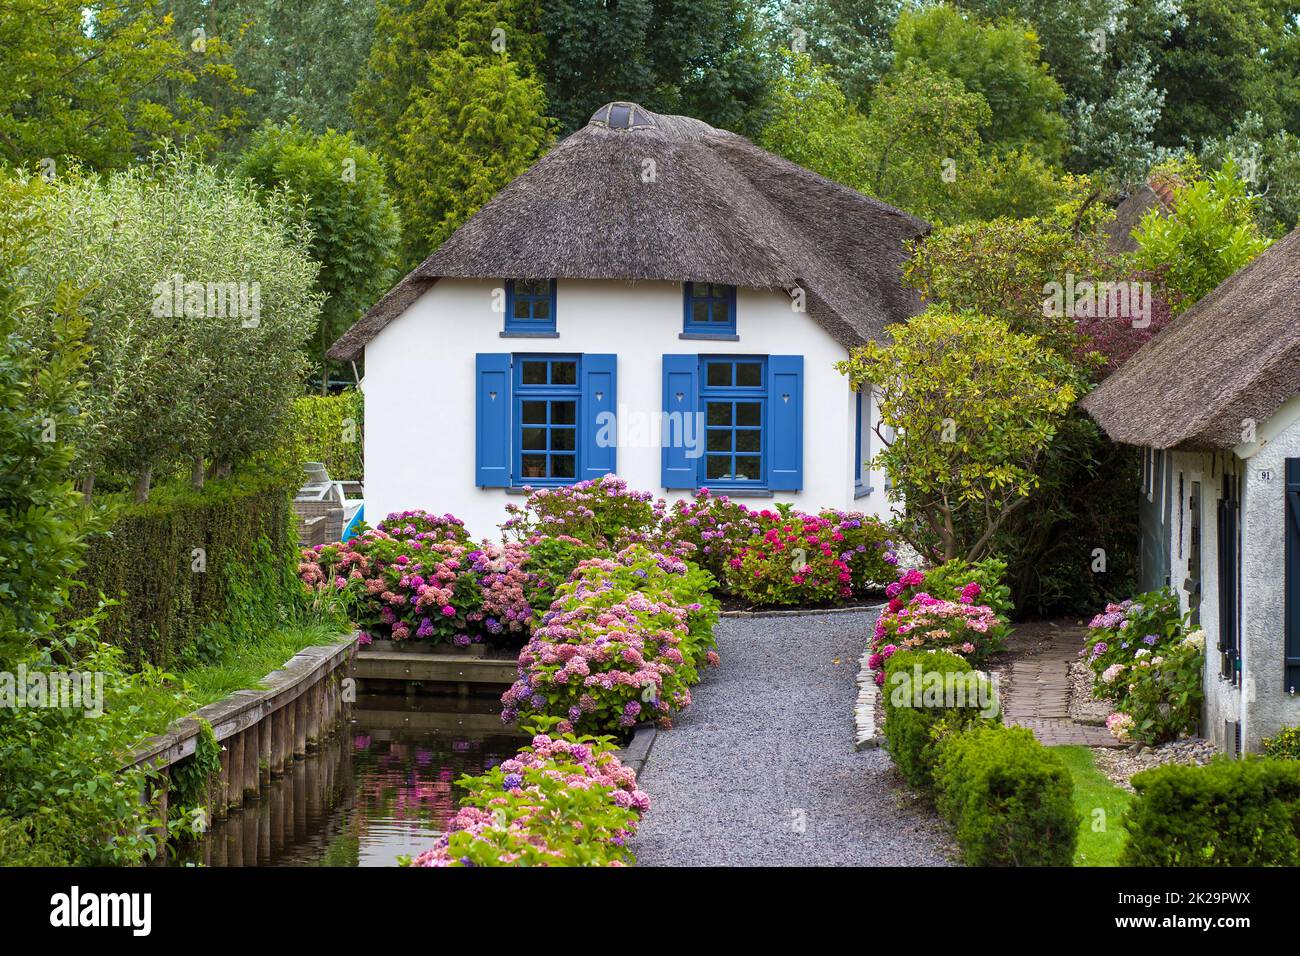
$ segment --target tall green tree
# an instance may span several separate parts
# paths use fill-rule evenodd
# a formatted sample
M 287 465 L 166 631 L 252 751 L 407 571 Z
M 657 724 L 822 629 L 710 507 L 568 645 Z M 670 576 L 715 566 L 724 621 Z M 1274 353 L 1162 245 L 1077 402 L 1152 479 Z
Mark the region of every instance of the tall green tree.
M 987 24 L 945 3 L 930 7 L 904 10 L 893 33 L 893 46 L 897 65 L 918 62 L 933 70 L 959 79 L 967 90 L 983 95 L 990 109 L 990 120 L 980 131 L 986 143 L 993 148 L 1016 147 L 1032 151 L 1049 161 L 1057 161 L 1063 153 L 1067 129 L 1061 110 L 1065 94 L 1041 59 L 1041 49 L 1036 34 L 1022 22 L 1008 21 Z
M 266 121 L 278 125 L 294 117 L 306 129 L 320 133 L 329 128 L 345 132 L 353 127 L 349 103 L 369 54 L 376 18 L 375 0 L 221 0 L 167 0 L 175 31 L 187 44 L 194 28 L 202 28 L 208 36 L 218 38 L 228 50 L 230 60 L 238 66 L 240 85 L 245 91 L 236 100 L 227 89 L 211 88 L 205 91 L 206 98 L 243 111 L 247 122 L 227 142 L 226 152 L 238 151 Z
M 1167 215 L 1156 209 L 1150 210 L 1133 232 L 1138 246 L 1134 258 L 1139 268 L 1151 271 L 1164 270 L 1169 287 L 1180 296 L 1175 306 L 1175 313 L 1186 310 L 1266 249 L 1272 242 L 1263 234 L 1255 215 L 1259 199 L 1249 191 L 1235 161 L 1229 158 L 1220 169 L 1204 177 L 1197 176 L 1195 163 L 1189 167 L 1195 178 L 1176 190 L 1173 211 Z
M 891 64 L 891 35 L 903 4 L 900 0 L 791 0 L 781 12 L 776 32 L 781 46 L 809 54 L 815 64 L 825 67 L 829 75 L 859 110 L 867 109 L 874 87 Z
M 414 96 L 397 127 L 399 138 L 392 171 L 404 220 L 404 257 L 407 268 L 417 264 L 504 186 L 530 166 L 553 142 L 553 121 L 546 115 L 544 94 L 539 80 L 521 76 L 513 60 L 496 53 L 478 54 L 468 45 L 430 57 L 425 84 Z
M 52 625 L 57 614 L 66 606 L 72 578 L 80 564 L 82 545 L 79 533 L 81 504 L 71 481 L 72 449 L 68 442 L 75 422 L 86 352 L 82 339 L 87 325 L 80 312 L 79 291 L 62 285 L 50 302 L 51 313 L 42 319 L 50 330 L 53 347 L 46 362 L 21 331 L 32 324 L 25 274 L 33 265 L 33 238 L 40 225 L 39 212 L 30 199 L 33 184 L 0 179 L 0 669 L 10 669 Z
M 394 283 L 402 231 L 395 204 L 389 193 L 385 168 L 376 155 L 355 141 L 352 133 L 314 133 L 295 123 L 265 127 L 256 134 L 241 159 L 239 172 L 267 191 L 284 188 L 311 231 L 311 254 L 321 265 L 316 287 L 325 298 L 310 348 L 316 363 L 322 395 L 328 391 L 332 363 L 324 356 L 330 344 Z
M 602 4 L 585 0 L 547 0 L 541 20 L 548 50 L 541 67 L 552 112 L 565 132 L 581 127 L 601 104 L 614 100 L 634 100 L 652 111 L 690 115 L 720 127 L 751 134 L 761 126 L 761 106 L 769 81 L 755 16 L 742 0 L 621 0 Z
M 431 61 L 448 51 L 460 49 L 467 56 L 503 56 L 513 61 L 519 77 L 535 77 L 544 47 L 535 0 L 378 0 L 373 39 L 363 72 L 352 98 L 352 109 L 358 127 L 367 143 L 377 147 L 393 172 L 400 147 L 402 121 L 412 103 L 426 93 Z
M 0 8 L 0 139 L 0 160 L 50 176 L 74 161 L 98 169 L 119 168 L 145 152 L 168 143 L 185 142 L 208 152 L 218 147 L 227 133 L 242 122 L 242 112 L 233 104 L 227 112 L 203 93 L 219 88 L 238 96 L 241 88 L 221 38 L 177 34 L 173 18 L 165 12 L 164 0 L 117 0 L 89 5 L 75 0 L 7 0 Z

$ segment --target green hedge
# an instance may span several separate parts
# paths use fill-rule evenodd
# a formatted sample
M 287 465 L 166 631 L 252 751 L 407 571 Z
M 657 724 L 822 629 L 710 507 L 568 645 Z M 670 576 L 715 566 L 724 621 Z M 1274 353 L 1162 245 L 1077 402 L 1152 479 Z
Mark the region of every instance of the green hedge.
M 178 664 L 193 646 L 203 625 L 226 616 L 233 582 L 270 562 L 277 577 L 289 577 L 297 552 L 293 537 L 289 493 L 283 477 L 238 477 L 209 483 L 203 490 L 166 493 L 163 489 L 147 504 L 123 506 L 106 531 L 90 535 L 78 587 L 74 589 L 71 616 L 79 616 L 93 609 L 101 595 L 120 602 L 108 610 L 100 631 L 101 641 L 122 647 L 131 663 L 148 662 L 165 668 Z M 195 549 L 202 549 L 205 569 L 197 571 Z
M 363 451 L 362 430 L 364 410 L 362 395 L 358 390 L 349 390 L 333 396 L 305 396 L 294 401 L 289 423 L 290 433 L 287 444 L 296 467 L 307 461 L 322 461 L 333 480 L 361 480 L 363 476 Z
M 1128 839 L 1121 858 L 1121 866 L 1300 866 L 1300 762 L 1265 758 L 1231 761 L 1221 757 L 1204 766 L 1168 765 L 1141 772 L 1131 779 L 1137 794 L 1123 820 Z
M 1074 805 L 1072 777 L 1063 761 L 1038 742 L 1029 730 L 993 724 L 975 727 L 946 737 L 937 746 L 938 763 L 933 771 L 939 811 L 953 828 L 965 864 L 976 866 L 1070 866 L 1074 858 L 1081 816 Z
M 981 719 L 979 706 L 926 706 L 923 693 L 921 706 L 917 706 L 911 687 L 919 666 L 922 674 L 967 674 L 974 670 L 965 659 L 945 651 L 933 652 L 915 650 L 897 652 L 886 662 L 885 683 L 881 690 L 885 713 L 884 732 L 886 748 L 907 783 L 917 791 L 928 792 L 933 788 L 932 771 L 936 758 L 935 749 L 939 735 L 956 731 Z M 991 693 L 985 677 L 978 678 L 981 686 Z

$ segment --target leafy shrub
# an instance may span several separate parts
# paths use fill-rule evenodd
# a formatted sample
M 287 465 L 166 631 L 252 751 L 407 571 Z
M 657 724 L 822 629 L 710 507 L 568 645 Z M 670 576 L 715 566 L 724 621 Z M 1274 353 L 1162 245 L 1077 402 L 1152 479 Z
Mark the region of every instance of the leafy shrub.
M 566 536 L 542 538 L 528 546 L 529 555 L 527 568 L 533 579 L 529 595 L 529 601 L 537 617 L 549 609 L 555 598 L 557 589 L 568 580 L 579 564 L 593 558 L 609 556 L 611 552 Z
M 103 674 L 103 714 L 89 718 L 84 708 L 43 706 L 0 707 L 0 850 L 13 856 L 0 856 L 0 864 L 29 865 L 36 863 L 87 866 L 132 865 L 153 857 L 158 849 L 152 830 L 158 823 L 154 809 L 141 801 L 147 771 L 138 768 L 121 774 L 118 769 L 141 739 L 163 727 L 187 710 L 182 692 L 169 682 L 170 675 L 145 663 L 138 672 L 128 668 L 123 649 L 96 642 L 94 618 L 74 624 L 69 639 L 47 641 L 45 652 L 26 661 L 27 673 L 68 670 L 59 660 L 70 659 L 74 647 L 78 656 L 76 671 Z
M 1203 697 L 1204 633 L 1198 630 L 1165 650 L 1153 653 L 1144 647 L 1138 648 L 1131 664 L 1112 664 L 1103 673 L 1097 693 L 1111 693 L 1116 699 L 1119 712 L 1108 717 L 1107 726 L 1118 739 L 1157 744 L 1194 732 L 1198 728 Z
M 616 549 L 647 538 L 656 533 L 666 506 L 662 499 L 654 499 L 652 493 L 630 490 L 625 481 L 612 474 L 562 487 L 538 489 L 530 493 L 524 505 L 507 504 L 508 519 L 501 525 L 502 530 L 522 542 L 530 542 L 544 536 L 567 536 L 597 547 Z
M 969 662 L 949 652 L 912 650 L 893 653 L 888 657 L 883 698 L 885 715 L 884 732 L 887 750 L 907 783 L 921 793 L 932 790 L 937 743 L 944 736 L 996 715 L 985 713 L 980 701 L 993 701 L 992 689 L 986 677 L 975 674 Z M 940 695 L 938 700 L 925 691 L 937 684 L 963 688 L 959 696 Z
M 1030 730 L 989 723 L 947 736 L 938 745 L 938 764 L 934 771 L 938 810 L 952 826 L 965 863 L 974 866 L 1069 866 L 1073 861 L 1081 817 L 1074 805 L 1072 777 L 1062 760 L 1038 742 Z
M 724 495 L 714 495 L 706 488 L 700 488 L 692 500 L 677 500 L 662 520 L 662 532 L 669 541 L 690 543 L 695 548 L 691 559 L 709 571 L 720 581 L 725 579 L 728 560 L 755 535 L 761 534 L 757 513 Z
M 518 544 L 472 546 L 455 540 L 460 528 L 455 519 L 424 532 L 421 527 L 435 527 L 417 516 L 399 530 L 401 537 L 376 528 L 344 542 L 304 549 L 298 570 L 304 584 L 314 593 L 341 599 L 361 630 L 372 638 L 384 636 L 393 640 L 426 639 L 463 646 L 484 641 L 485 637 L 525 635 L 531 626 L 532 608 L 528 599 L 530 576 L 524 568 L 529 553 Z M 417 529 L 407 537 L 406 528 Z
M 308 461 L 322 462 L 332 480 L 360 480 L 364 474 L 362 425 L 364 420 L 364 404 L 362 394 L 358 389 L 350 389 L 336 395 L 324 396 L 303 396 L 294 400 L 287 425 L 286 452 L 295 468 Z
M 896 557 L 888 546 L 886 527 L 877 520 L 860 514 L 829 511 L 817 516 L 799 513 L 764 510 L 754 514 L 756 531 L 729 556 L 723 578 L 728 593 L 755 604 L 773 606 L 826 602 L 853 597 L 855 582 L 862 588 L 891 576 Z
M 1262 741 L 1262 751 L 1265 756 L 1271 758 L 1295 760 L 1300 759 L 1300 727 L 1288 726 L 1280 730 L 1277 734 Z
M 1300 763 L 1262 758 L 1230 761 L 1221 757 L 1204 766 L 1169 764 L 1137 773 L 1131 781 L 1136 793 L 1123 822 L 1128 837 L 1120 862 L 1123 866 L 1300 866 Z
M 718 655 L 709 649 L 716 606 L 698 600 L 682 606 L 675 593 L 693 592 L 697 585 L 683 563 L 680 570 L 670 565 L 674 559 L 633 548 L 617 561 L 594 559 L 579 566 L 570 581 L 559 588 L 554 605 L 544 614 L 518 659 L 519 679 L 502 695 L 503 721 L 531 713 L 561 717 L 561 732 L 614 732 L 627 729 L 642 719 L 657 719 L 661 726 L 671 726 L 671 713 L 691 704 L 690 686 L 698 680 L 698 659 L 716 664 Z M 700 633 L 707 624 L 709 635 L 707 645 Z M 692 633 L 692 614 L 700 627 Z
M 468 544 L 471 540 L 462 520 L 450 514 L 437 515 L 421 510 L 412 510 L 404 512 L 391 513 L 375 527 L 397 539 L 411 539 L 431 542 L 437 540 L 448 541 L 461 544 Z
M 1183 615 L 1176 595 L 1169 589 L 1165 588 L 1140 595 L 1132 599 L 1106 605 L 1104 612 L 1093 617 L 1080 655 L 1099 677 L 1113 664 L 1130 664 L 1139 650 L 1145 649 L 1154 654 L 1169 648 L 1183 637 Z
M 636 773 L 620 763 L 608 738 L 562 736 L 557 739 L 541 733 L 517 755 L 478 777 L 463 777 L 457 782 L 468 791 L 459 811 L 433 848 L 413 860 L 415 866 L 622 866 L 635 860 L 625 843 L 650 805 L 649 798 L 636 787 Z
M 206 484 L 201 490 L 159 488 L 149 503 L 122 506 L 105 531 L 89 534 L 78 588 L 73 593 L 69 617 L 84 617 L 96 607 L 101 594 L 118 601 L 101 619 L 100 640 L 124 648 L 129 662 L 147 661 L 158 666 L 174 666 L 190 649 L 205 625 L 227 617 L 232 607 L 232 583 L 240 573 L 254 571 L 265 584 L 264 603 L 288 608 L 301 592 L 293 578 L 293 559 L 296 553 L 288 493 L 281 475 L 248 473 Z

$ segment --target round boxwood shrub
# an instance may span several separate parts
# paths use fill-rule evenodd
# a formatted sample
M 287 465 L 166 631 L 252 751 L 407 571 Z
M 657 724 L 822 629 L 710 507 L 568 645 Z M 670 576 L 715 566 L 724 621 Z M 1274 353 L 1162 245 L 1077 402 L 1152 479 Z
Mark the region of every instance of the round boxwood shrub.
M 1074 805 L 1072 780 L 1067 767 L 1026 729 L 987 724 L 946 736 L 937 746 L 938 763 L 934 771 L 937 807 L 953 828 L 964 862 L 973 866 L 1070 866 L 1073 861 L 1081 818 Z
M 992 689 L 983 675 L 976 674 L 966 660 L 947 651 L 916 651 L 895 652 L 886 663 L 886 678 L 882 691 L 885 714 L 884 733 L 887 751 L 909 786 L 926 793 L 933 788 L 932 770 L 936 758 L 935 749 L 938 739 L 995 714 L 983 715 L 979 700 L 991 700 Z M 964 687 L 966 691 L 962 701 L 938 700 L 926 693 L 926 683 L 941 680 Z M 949 675 L 970 675 L 958 681 L 946 680 Z
M 1235 762 L 1221 757 L 1204 766 L 1167 765 L 1137 773 L 1131 780 L 1137 794 L 1123 819 L 1128 838 L 1120 862 L 1125 866 L 1300 866 L 1300 762 L 1265 758 L 1249 758 Z

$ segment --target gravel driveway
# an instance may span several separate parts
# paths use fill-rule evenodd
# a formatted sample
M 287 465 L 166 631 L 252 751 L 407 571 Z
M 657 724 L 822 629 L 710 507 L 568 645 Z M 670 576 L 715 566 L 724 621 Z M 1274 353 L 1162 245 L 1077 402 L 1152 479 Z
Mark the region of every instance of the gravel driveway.
M 693 691 L 693 704 L 670 731 L 659 732 L 639 782 L 653 801 L 633 845 L 641 866 L 706 866 L 826 865 L 831 866 L 951 865 L 951 841 L 935 814 L 909 794 L 882 751 L 854 752 L 852 712 L 860 654 L 878 611 L 814 616 L 722 619 L 716 631 L 723 665 L 710 671 Z

